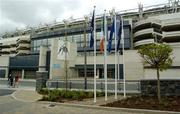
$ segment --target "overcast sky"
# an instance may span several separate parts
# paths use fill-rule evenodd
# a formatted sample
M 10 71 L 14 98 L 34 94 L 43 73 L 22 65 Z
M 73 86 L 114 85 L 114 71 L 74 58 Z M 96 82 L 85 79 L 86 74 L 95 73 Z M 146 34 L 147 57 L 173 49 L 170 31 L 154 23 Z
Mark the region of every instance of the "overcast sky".
M 4 32 L 14 31 L 17 28 L 24 28 L 28 26 L 37 26 L 41 23 L 42 24 L 49 23 L 55 21 L 62 21 L 63 19 L 67 19 L 72 16 L 74 17 L 72 18 L 79 18 L 89 14 L 93 11 L 93 6 L 96 5 L 96 10 L 97 14 L 102 14 L 105 8 L 108 11 L 114 8 L 118 11 L 135 8 L 137 8 L 140 2 L 145 6 L 160 4 L 169 2 L 167 1 L 169 0 L 0 0 L 0 34 Z

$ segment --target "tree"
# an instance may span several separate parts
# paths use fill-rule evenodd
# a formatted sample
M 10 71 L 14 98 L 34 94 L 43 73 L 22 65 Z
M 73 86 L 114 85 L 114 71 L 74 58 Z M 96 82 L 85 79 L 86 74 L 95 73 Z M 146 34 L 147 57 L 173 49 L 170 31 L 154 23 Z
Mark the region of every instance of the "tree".
M 145 64 L 149 64 L 151 67 L 156 69 L 157 73 L 157 94 L 159 102 L 161 101 L 160 86 L 160 82 L 159 78 L 160 76 L 159 71 L 161 71 L 165 70 L 169 67 L 170 67 L 172 63 L 172 59 L 173 60 L 171 56 L 172 54 L 173 49 L 169 46 L 165 44 L 161 44 L 153 43 L 155 44 L 150 44 L 142 46 L 138 49 L 138 52 L 143 59 L 143 61 Z

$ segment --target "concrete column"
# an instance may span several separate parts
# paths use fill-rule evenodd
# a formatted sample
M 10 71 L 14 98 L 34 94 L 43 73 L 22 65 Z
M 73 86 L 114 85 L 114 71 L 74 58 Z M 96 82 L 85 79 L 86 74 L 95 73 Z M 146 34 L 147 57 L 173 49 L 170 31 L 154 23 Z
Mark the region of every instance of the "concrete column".
M 76 77 L 79 77 L 79 73 L 77 68 L 76 73 Z
M 45 66 L 46 68 L 46 57 L 47 51 L 47 47 L 45 47 L 41 46 L 40 49 L 39 62 L 39 71 L 46 71 Z
M 97 69 L 97 73 L 96 78 L 99 78 L 100 71 L 101 70 Z
M 9 71 L 8 67 L 6 70 L 5 68 L 5 78 L 8 78 Z
M 22 69 L 22 79 L 24 79 L 24 69 Z
M 55 50 L 59 47 L 57 46 L 58 44 L 58 39 L 52 39 L 51 42 L 51 55 L 50 59 L 51 57 L 50 62 L 50 70 L 49 79 L 52 79 L 54 75 L 53 73 L 54 69 L 54 66 L 53 68 L 55 61 L 56 57 L 54 56 L 58 54 L 56 54 L 57 52 L 56 51 L 58 50 Z

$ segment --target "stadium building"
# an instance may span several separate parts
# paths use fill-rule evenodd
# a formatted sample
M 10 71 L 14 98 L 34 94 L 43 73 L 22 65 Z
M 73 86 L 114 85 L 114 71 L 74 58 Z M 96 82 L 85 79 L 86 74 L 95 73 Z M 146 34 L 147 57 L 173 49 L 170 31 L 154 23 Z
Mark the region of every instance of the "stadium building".
M 69 21 L 67 26 L 65 26 L 64 22 L 58 22 L 37 27 L 29 28 L 22 30 L 18 30 L 14 32 L 9 33 L 5 33 L 1 36 L 0 43 L 0 78 L 7 78 L 10 73 L 14 75 L 18 73 L 22 79 L 35 79 L 37 72 L 42 72 L 47 75 L 49 79 L 64 79 L 66 71 L 68 74 L 68 78 L 79 78 L 84 77 L 85 52 L 87 56 L 87 77 L 94 77 L 93 52 L 93 48 L 89 48 L 90 27 L 88 22 L 85 19 L 81 18 L 79 19 L 73 19 Z M 161 43 L 165 43 L 169 45 L 173 48 L 173 57 L 174 57 L 172 66 L 167 70 L 160 73 L 162 79 L 180 79 L 180 7 L 179 2 L 169 2 L 168 4 L 154 5 L 155 6 L 144 7 L 140 4 L 137 9 L 123 11 L 117 12 L 117 16 L 122 15 L 124 20 L 123 23 L 125 47 L 124 55 L 125 59 L 125 70 L 126 80 L 152 79 L 156 78 L 156 71 L 152 68 L 143 64 L 140 57 L 137 52 L 138 47 L 142 45 L 158 42 Z M 104 78 L 104 55 L 100 51 L 100 43 L 102 23 L 102 15 L 98 15 L 96 18 L 97 54 L 96 52 L 97 64 L 97 78 Z M 112 45 L 112 52 L 108 53 L 107 60 L 107 64 L 108 69 L 107 74 L 108 78 L 113 79 L 115 75 L 114 44 L 115 42 L 113 38 Z M 119 69 L 120 73 L 119 78 L 122 79 L 124 78 L 123 74 L 122 53 L 119 53 Z M 65 51 L 63 46 L 67 37 L 67 41 L 66 44 L 68 51 L 66 58 L 64 58 L 63 51 Z M 110 15 L 108 15 L 108 32 L 110 31 L 111 21 Z M 67 65 L 67 71 L 65 70 Z

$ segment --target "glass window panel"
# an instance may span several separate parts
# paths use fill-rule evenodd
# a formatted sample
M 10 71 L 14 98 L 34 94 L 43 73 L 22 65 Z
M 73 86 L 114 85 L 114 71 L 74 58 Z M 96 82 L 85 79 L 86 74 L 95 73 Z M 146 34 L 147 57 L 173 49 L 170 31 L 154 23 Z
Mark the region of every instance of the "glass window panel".
M 46 46 L 47 46 L 47 39 L 43 39 L 41 43 L 41 45 Z
M 71 36 L 67 36 L 67 41 L 71 42 L 72 41 L 72 37 Z
M 101 32 L 97 32 L 97 38 L 95 39 L 101 39 Z
M 130 33 L 129 28 L 125 28 L 124 31 L 124 37 L 126 38 L 130 38 Z
M 47 43 L 49 44 L 47 45 L 51 45 L 51 41 L 53 40 L 49 39 L 48 39 Z
M 80 47 L 82 45 L 79 43 L 77 43 L 77 47 Z
M 80 42 L 81 40 L 81 39 L 80 35 L 76 35 L 74 36 L 76 40 L 76 42 Z
M 40 47 L 38 47 L 37 46 L 36 51 L 39 51 L 40 49 Z
M 125 44 L 125 48 L 130 48 L 130 40 L 128 39 L 124 39 Z
M 41 44 L 41 40 L 36 40 L 36 46 L 40 46 Z

